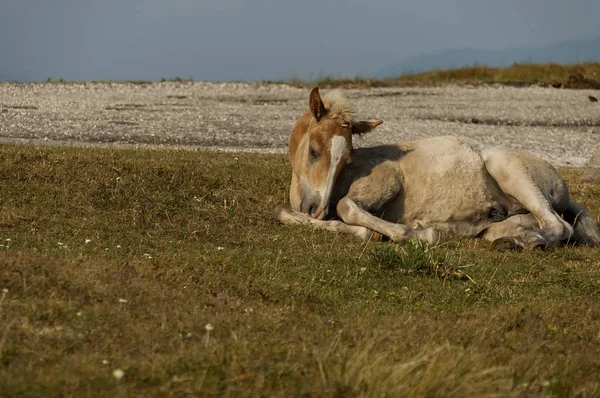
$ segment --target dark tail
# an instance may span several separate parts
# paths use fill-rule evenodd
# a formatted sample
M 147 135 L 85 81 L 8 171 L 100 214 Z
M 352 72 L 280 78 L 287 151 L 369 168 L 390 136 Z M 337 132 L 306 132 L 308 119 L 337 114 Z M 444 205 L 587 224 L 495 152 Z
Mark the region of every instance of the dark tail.
M 574 232 L 572 239 L 577 242 L 583 242 L 591 246 L 600 246 L 600 231 L 597 223 L 584 207 L 575 202 L 571 201 L 563 215 L 563 218 L 573 226 Z

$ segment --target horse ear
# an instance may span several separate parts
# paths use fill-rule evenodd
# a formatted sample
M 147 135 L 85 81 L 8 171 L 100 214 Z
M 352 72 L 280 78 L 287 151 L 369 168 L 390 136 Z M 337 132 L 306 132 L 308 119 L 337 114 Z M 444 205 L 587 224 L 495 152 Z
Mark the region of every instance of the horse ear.
M 379 125 L 383 123 L 382 119 L 374 122 L 363 121 L 353 122 L 351 126 L 352 134 L 364 134 L 369 132 Z
M 318 121 L 324 116 L 326 111 L 323 103 L 320 96 L 318 87 L 315 87 L 310 94 L 310 98 L 309 103 L 310 109 L 316 120 Z

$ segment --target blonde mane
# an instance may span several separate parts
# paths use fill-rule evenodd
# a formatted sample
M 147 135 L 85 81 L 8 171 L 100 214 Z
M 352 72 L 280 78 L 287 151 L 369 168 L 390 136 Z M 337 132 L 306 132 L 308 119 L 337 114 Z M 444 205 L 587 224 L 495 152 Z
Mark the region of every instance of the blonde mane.
M 337 119 L 341 124 L 350 124 L 355 121 L 354 114 L 355 114 L 354 110 L 343 95 L 340 90 L 333 90 L 326 94 L 323 98 L 323 102 L 325 107 L 328 111 L 329 116 L 333 119 Z

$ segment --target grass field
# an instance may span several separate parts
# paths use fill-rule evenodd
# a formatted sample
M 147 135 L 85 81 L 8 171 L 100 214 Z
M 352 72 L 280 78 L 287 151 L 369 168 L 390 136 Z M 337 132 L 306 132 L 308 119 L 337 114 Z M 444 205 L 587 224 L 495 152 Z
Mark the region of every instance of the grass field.
M 501 254 L 489 251 L 487 242 L 473 239 L 454 240 L 442 247 L 424 247 L 414 244 L 364 243 L 352 237 L 279 224 L 270 217 L 273 206 L 286 202 L 290 170 L 286 157 L 251 154 L 226 154 L 191 150 L 40 147 L 4 144 L 0 148 L 0 396 L 290 396 L 349 397 L 378 396 L 450 397 L 533 396 L 587 397 L 600 396 L 600 250 L 586 247 L 564 247 L 544 251 Z M 584 182 L 577 170 L 562 170 L 575 199 L 584 203 L 597 218 L 600 213 L 600 182 Z

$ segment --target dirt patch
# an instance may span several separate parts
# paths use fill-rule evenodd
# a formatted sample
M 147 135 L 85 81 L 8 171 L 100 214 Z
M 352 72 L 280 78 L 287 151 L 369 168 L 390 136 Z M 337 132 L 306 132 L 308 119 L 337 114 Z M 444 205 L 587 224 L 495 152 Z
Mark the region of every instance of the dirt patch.
M 0 140 L 41 140 L 46 142 L 125 143 L 169 144 L 237 148 L 241 151 L 255 149 L 280 153 L 286 150 L 290 133 L 296 120 L 307 108 L 309 89 L 276 84 L 162 82 L 142 85 L 130 84 L 0 84 L 0 98 L 11 98 L 12 103 L 3 105 L 0 114 Z M 600 136 L 592 133 L 600 124 L 597 104 L 584 97 L 596 93 L 535 87 L 519 88 L 500 86 L 445 86 L 424 88 L 406 87 L 342 89 L 355 107 L 357 118 L 384 121 L 375 131 L 355 140 L 355 146 L 370 146 L 444 135 L 471 137 L 490 145 L 498 145 L 530 151 L 558 165 L 582 166 L 587 163 Z
M 139 125 L 139 123 L 127 121 L 110 121 L 107 123 L 118 125 L 123 125 L 130 126 Z
M 146 105 L 142 104 L 116 104 L 113 106 L 108 106 L 103 109 L 107 110 L 124 111 L 134 109 L 138 109 L 146 107 Z
M 433 116 L 426 117 L 423 117 L 422 120 L 433 120 L 456 123 L 473 124 L 480 124 L 490 126 L 514 126 L 537 127 L 600 127 L 600 119 L 596 120 L 549 121 L 535 120 L 514 120 L 495 118 L 460 117 L 448 118 Z
M 435 96 L 439 94 L 433 92 L 415 91 L 384 91 L 386 92 L 373 93 L 366 95 L 369 97 L 380 97 L 378 98 L 387 97 L 398 97 L 421 96 Z
M 600 143 L 597 143 L 595 151 L 590 161 L 590 164 L 596 166 L 600 167 Z
M 37 106 L 25 105 L 3 105 L 4 108 L 11 109 L 30 110 L 37 110 L 38 108 Z
M 563 83 L 564 88 L 571 89 L 600 89 L 600 82 L 595 80 L 586 78 L 581 75 L 571 75 L 567 81 Z

